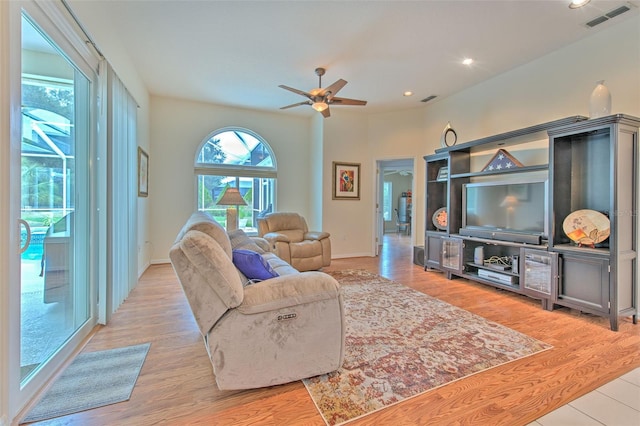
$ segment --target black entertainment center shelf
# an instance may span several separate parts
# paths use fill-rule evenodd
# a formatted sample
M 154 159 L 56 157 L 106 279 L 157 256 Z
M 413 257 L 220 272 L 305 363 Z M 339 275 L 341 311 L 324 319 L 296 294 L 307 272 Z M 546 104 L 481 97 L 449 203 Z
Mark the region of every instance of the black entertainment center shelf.
M 618 330 L 619 317 L 630 316 L 635 325 L 640 314 L 637 277 L 640 259 L 640 239 L 635 238 L 640 200 L 635 183 L 640 180 L 637 154 L 640 150 L 640 118 L 622 114 L 593 118 L 573 116 L 438 149 L 435 154 L 425 156 L 425 228 L 424 267 L 442 271 L 450 279 L 457 276 L 540 300 L 544 309 L 551 310 L 561 306 L 609 318 L 610 330 Z M 483 171 L 496 155 L 498 149 L 519 153 L 524 166 L 500 170 Z M 446 227 L 433 219 L 444 207 L 447 213 Z M 591 212 L 609 212 L 606 219 L 590 219 Z M 575 244 L 571 241 L 596 242 L 595 246 Z M 582 210 L 587 212 L 570 216 Z
M 548 171 L 548 167 L 547 163 L 542 165 L 528 166 L 507 169 L 487 171 L 473 172 L 452 174 L 450 179 L 463 178 L 475 177 L 486 176 L 492 176 L 504 174 L 517 173 L 522 173 L 540 171 Z

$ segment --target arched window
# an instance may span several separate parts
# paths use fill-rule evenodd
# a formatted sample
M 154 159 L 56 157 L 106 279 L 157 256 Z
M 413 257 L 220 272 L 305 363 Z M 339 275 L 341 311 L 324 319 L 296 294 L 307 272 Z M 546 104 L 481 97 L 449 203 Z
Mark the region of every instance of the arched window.
M 195 161 L 195 172 L 197 179 L 197 210 L 209 212 L 222 226 L 227 227 L 227 207 L 217 204 L 227 188 L 231 187 L 238 188 L 246 204 L 238 206 L 238 227 L 248 233 L 255 233 L 257 229 L 257 218 L 273 210 L 275 199 L 275 186 L 277 174 L 276 159 L 267 142 L 257 134 L 247 129 L 229 127 L 213 131 L 203 142 L 197 153 Z

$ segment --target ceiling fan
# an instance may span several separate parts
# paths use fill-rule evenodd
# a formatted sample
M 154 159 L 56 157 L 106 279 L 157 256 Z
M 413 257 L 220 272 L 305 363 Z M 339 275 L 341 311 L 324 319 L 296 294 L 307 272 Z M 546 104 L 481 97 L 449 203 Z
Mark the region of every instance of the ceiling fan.
M 331 85 L 323 89 L 321 87 L 321 80 L 326 70 L 323 68 L 316 68 L 315 71 L 319 78 L 319 84 L 317 89 L 313 89 L 309 92 L 305 92 L 300 90 L 283 85 L 278 86 L 282 88 L 303 96 L 309 99 L 307 101 L 296 103 L 279 108 L 286 109 L 303 105 L 311 105 L 314 110 L 321 112 L 324 118 L 330 117 L 329 105 L 354 105 L 363 106 L 367 104 L 367 101 L 344 98 L 340 98 L 335 96 L 347 83 L 347 81 L 340 79 Z

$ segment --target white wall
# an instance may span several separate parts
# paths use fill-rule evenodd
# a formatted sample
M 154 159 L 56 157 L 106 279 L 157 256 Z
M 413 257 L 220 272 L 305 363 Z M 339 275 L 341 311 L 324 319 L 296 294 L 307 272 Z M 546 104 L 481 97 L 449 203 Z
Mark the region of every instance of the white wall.
M 309 216 L 311 179 L 309 172 L 311 119 L 279 113 L 273 113 L 234 108 L 157 96 L 151 96 L 151 134 L 152 146 L 150 158 L 150 171 L 149 188 L 150 212 L 148 219 L 151 231 L 149 237 L 152 248 L 152 263 L 167 262 L 169 250 L 180 228 L 196 208 L 196 184 L 194 172 L 194 163 L 196 152 L 204 140 L 214 131 L 223 127 L 234 126 L 250 129 L 264 138 L 274 151 L 278 169 L 277 191 L 275 211 L 296 211 L 304 216 Z
M 348 107 L 340 108 L 339 113 L 336 108 L 332 110 L 332 116 L 324 121 L 324 166 L 325 174 L 323 178 L 323 230 L 331 233 L 332 254 L 334 258 L 372 255 L 373 251 L 371 237 L 373 230 L 375 211 L 375 163 L 369 154 L 368 133 L 368 120 L 366 114 L 348 111 Z M 332 200 L 333 161 L 351 163 L 360 163 L 360 200 L 349 199 Z
M 324 156 L 323 152 L 324 148 L 324 128 L 322 115 L 318 114 L 313 116 L 311 123 L 309 139 L 311 141 L 310 156 L 309 160 L 310 164 L 310 202 L 309 213 L 306 218 L 307 224 L 310 230 L 321 230 L 323 218 L 323 177 L 325 173 L 323 160 Z
M 138 144 L 153 158 L 153 150 L 149 138 L 150 121 L 149 114 L 149 93 L 137 72 L 128 54 L 126 45 L 113 31 L 117 26 L 105 19 L 104 15 L 95 12 L 93 2 L 71 1 L 73 11 L 107 60 L 112 66 L 118 76 L 138 104 L 137 125 L 137 132 Z M 141 275 L 149 264 L 151 259 L 151 249 L 150 240 L 151 230 L 149 226 L 150 205 L 151 197 L 147 198 L 138 197 L 138 215 L 137 219 L 138 227 L 138 274 Z

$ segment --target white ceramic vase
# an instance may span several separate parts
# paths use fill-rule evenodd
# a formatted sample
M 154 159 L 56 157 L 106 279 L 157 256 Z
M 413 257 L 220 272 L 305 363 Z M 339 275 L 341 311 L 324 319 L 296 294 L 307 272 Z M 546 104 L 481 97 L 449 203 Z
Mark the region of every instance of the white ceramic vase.
M 611 113 L 611 95 L 608 89 L 604 84 L 604 80 L 600 80 L 602 81 L 598 81 L 596 86 L 591 94 L 590 99 L 589 106 L 590 118 L 596 118 L 606 116 Z

